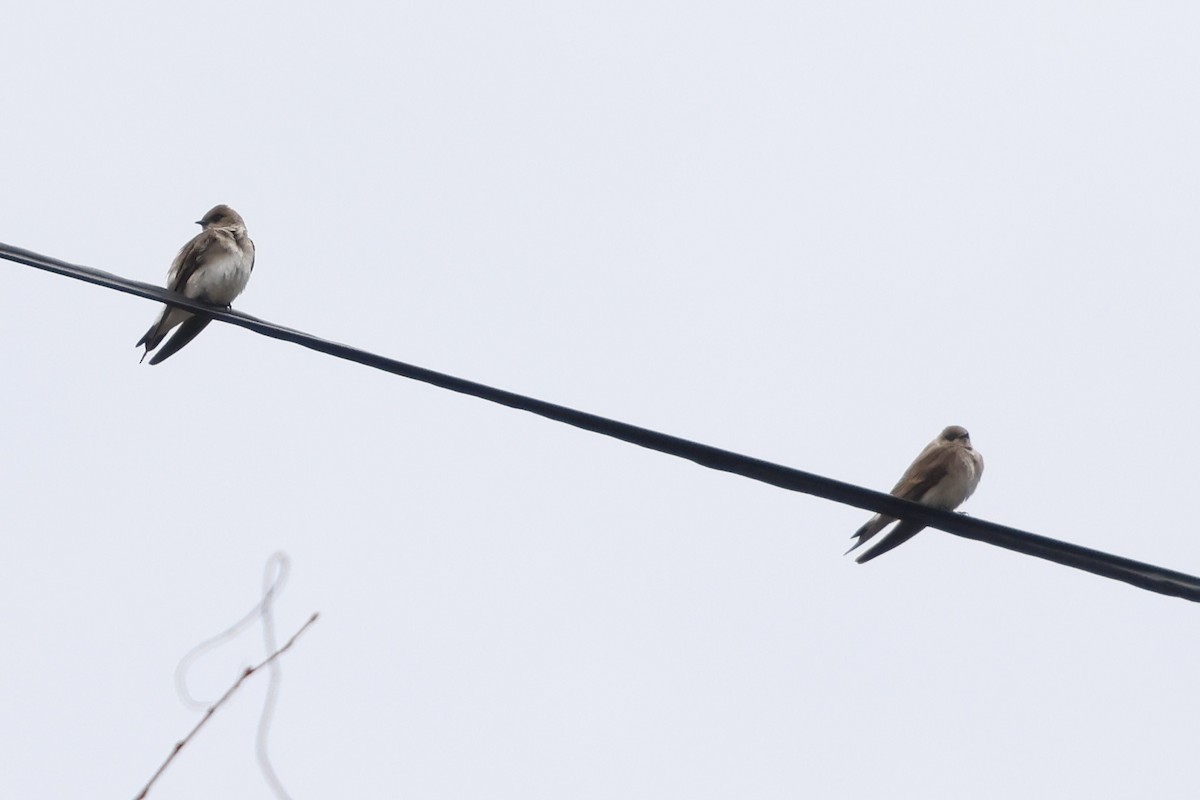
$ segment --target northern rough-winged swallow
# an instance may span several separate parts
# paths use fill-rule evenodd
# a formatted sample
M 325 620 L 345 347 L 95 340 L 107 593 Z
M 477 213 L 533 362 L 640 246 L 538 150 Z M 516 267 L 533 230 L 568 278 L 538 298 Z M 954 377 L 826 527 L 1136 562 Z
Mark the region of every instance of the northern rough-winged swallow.
M 168 272 L 167 288 L 199 301 L 227 308 L 246 286 L 254 265 L 255 249 L 240 214 L 224 204 L 213 207 L 198 223 L 204 229 L 180 249 Z M 158 318 L 136 345 L 146 347 L 142 359 L 159 345 L 170 330 L 182 323 L 181 327 L 151 360 L 151 366 L 160 363 L 186 345 L 209 324 L 211 318 L 195 316 L 186 310 L 164 306 Z
M 972 448 L 968 431 L 959 425 L 947 426 L 917 457 L 891 492 L 894 496 L 943 510 L 953 510 L 963 503 L 976 489 L 985 465 L 982 456 Z M 896 547 L 916 535 L 926 525 L 902 519 L 896 527 L 880 540 L 878 544 L 856 559 L 857 563 L 864 563 Z M 857 548 L 897 519 L 877 513 L 852 536 L 857 540 L 847 553 Z

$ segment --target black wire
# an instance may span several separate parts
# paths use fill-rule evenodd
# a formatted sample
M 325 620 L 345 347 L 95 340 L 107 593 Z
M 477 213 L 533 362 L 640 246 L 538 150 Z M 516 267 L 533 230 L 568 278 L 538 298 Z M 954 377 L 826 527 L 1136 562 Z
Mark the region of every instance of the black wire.
M 1155 592 L 1200 603 L 1200 578 L 986 521 L 924 506 L 861 487 L 480 384 L 405 363 L 279 326 L 238 312 L 211 307 L 156 286 L 126 279 L 95 269 L 75 265 L 0 243 L 1 258 L 182 308 L 265 335 L 377 369 L 528 412 L 654 450 L 690 460 L 708 468 L 725 471 L 783 488 L 903 519 L 913 520 L 961 537 L 972 539 L 1127 583 Z

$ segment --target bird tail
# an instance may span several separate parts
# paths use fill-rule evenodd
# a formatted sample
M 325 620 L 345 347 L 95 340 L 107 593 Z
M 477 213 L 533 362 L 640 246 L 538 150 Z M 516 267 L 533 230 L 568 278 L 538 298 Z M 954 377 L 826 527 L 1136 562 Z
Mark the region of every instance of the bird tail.
M 896 520 L 892 517 L 888 517 L 877 514 L 855 532 L 852 536 L 856 541 L 852 545 L 843 555 L 848 554 L 862 545 L 890 524 Z
M 150 360 L 150 365 L 155 365 L 167 359 L 191 341 L 211 322 L 211 317 L 189 316 L 182 324 L 179 329 Z
M 146 346 L 146 350 L 143 354 L 143 361 L 148 353 L 157 347 L 170 330 L 191 316 L 190 312 L 169 306 L 164 306 L 158 317 L 134 347 Z
M 871 549 L 856 558 L 856 563 L 863 564 L 891 550 L 909 540 L 924 528 L 925 524 L 903 520 Z

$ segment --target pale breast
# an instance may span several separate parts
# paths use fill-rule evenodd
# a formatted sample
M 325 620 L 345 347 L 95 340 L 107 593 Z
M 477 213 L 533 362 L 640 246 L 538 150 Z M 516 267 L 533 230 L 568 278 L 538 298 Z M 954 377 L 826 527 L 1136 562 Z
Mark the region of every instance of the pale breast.
M 978 484 L 982 469 L 982 459 L 978 458 L 978 454 L 965 449 L 959 449 L 954 453 L 945 475 L 940 481 L 923 495 L 920 502 L 934 507 L 951 510 L 962 504 L 974 491 Z
M 229 305 L 245 288 L 249 279 L 253 262 L 253 251 L 246 252 L 239 248 L 230 235 L 222 238 L 223 247 L 217 252 L 210 255 L 205 261 L 188 279 L 184 292 L 186 296 L 206 301 L 215 305 Z

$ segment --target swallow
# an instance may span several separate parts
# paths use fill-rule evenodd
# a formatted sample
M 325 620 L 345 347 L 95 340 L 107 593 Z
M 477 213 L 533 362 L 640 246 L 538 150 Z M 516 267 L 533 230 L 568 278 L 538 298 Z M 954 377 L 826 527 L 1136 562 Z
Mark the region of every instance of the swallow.
M 203 230 L 183 246 L 172 263 L 167 276 L 167 288 L 189 298 L 220 307 L 229 308 L 234 299 L 245 289 L 254 266 L 255 254 L 254 242 L 248 237 L 243 217 L 223 203 L 214 207 L 197 222 Z M 162 362 L 186 345 L 208 325 L 211 319 L 168 305 L 163 308 L 158 317 L 135 346 L 145 346 L 142 360 L 157 347 L 174 327 L 181 327 L 150 360 L 151 366 Z
M 953 425 L 945 428 L 917 457 L 891 492 L 893 496 L 943 510 L 953 510 L 963 503 L 975 490 L 983 473 L 984 463 L 981 454 L 973 449 L 968 431 L 961 426 Z M 864 563 L 894 548 L 910 539 L 926 526 L 922 523 L 903 520 L 870 550 L 857 557 L 857 563 Z M 895 517 L 876 514 L 852 535 L 856 540 L 847 553 L 857 548 L 895 521 Z

